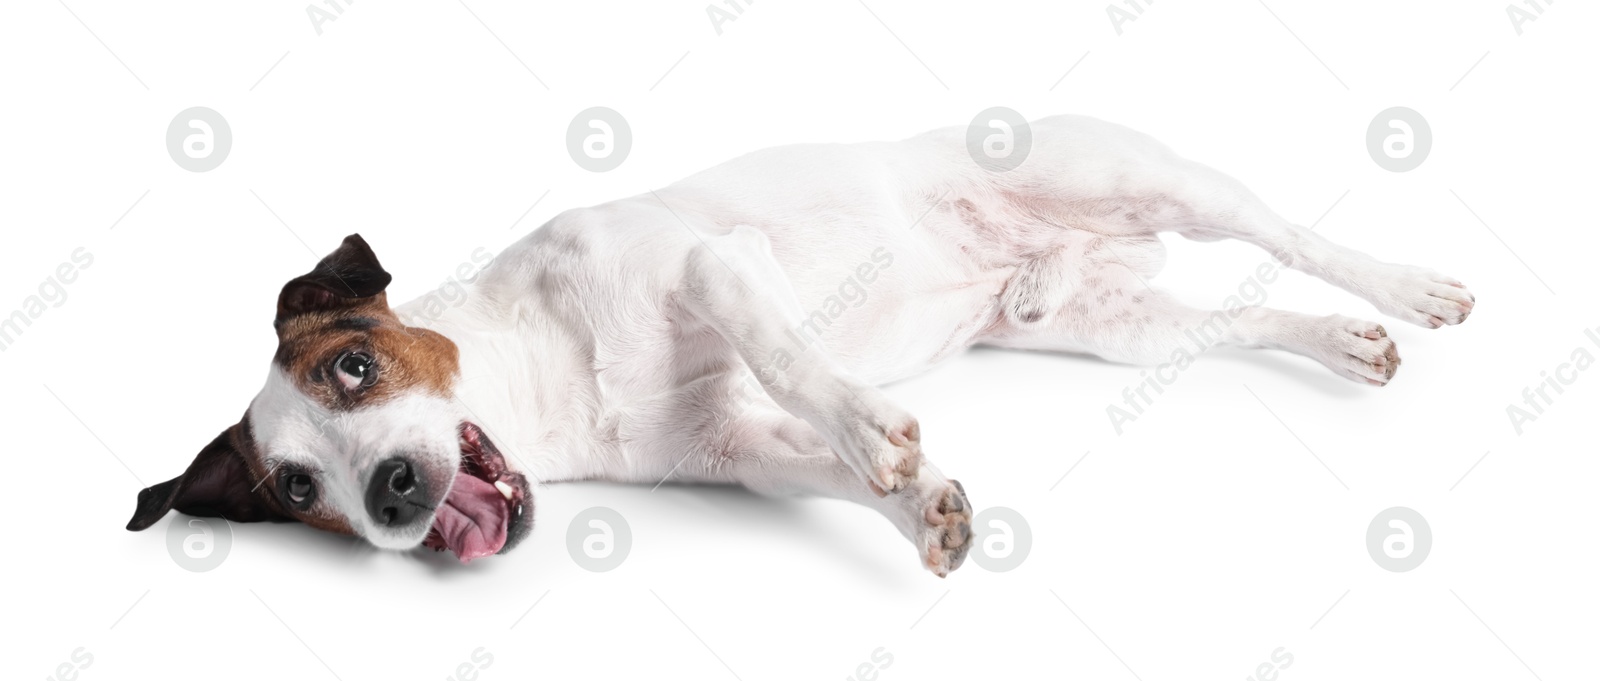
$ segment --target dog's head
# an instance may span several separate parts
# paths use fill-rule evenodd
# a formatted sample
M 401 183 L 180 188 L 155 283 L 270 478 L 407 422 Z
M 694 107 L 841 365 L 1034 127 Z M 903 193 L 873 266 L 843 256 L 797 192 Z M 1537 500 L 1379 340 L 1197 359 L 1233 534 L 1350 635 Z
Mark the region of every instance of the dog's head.
M 531 530 L 532 498 L 527 478 L 509 468 L 503 455 L 452 393 L 459 374 L 457 346 L 437 332 L 404 325 L 389 307 L 384 291 L 391 279 L 364 240 L 353 234 L 311 271 L 283 286 L 274 322 L 279 342 L 265 385 L 239 423 L 228 428 L 202 450 L 181 476 L 141 491 L 128 530 L 144 530 L 174 509 L 190 515 L 220 517 L 232 522 L 299 521 L 319 529 L 359 536 L 379 547 L 401 549 L 419 545 L 452 550 L 464 561 L 508 550 Z

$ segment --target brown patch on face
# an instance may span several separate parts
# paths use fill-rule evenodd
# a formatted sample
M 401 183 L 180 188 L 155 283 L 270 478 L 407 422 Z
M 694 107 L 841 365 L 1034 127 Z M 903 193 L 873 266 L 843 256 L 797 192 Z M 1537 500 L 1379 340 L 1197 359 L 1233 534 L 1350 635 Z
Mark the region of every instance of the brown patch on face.
M 404 394 L 422 391 L 447 398 L 460 367 L 457 347 L 442 335 L 429 330 L 405 326 L 388 306 L 384 290 L 391 279 L 364 240 L 353 234 L 310 272 L 288 282 L 280 294 L 275 322 L 279 343 L 273 362 L 291 379 L 298 391 L 330 411 L 346 411 L 378 405 Z M 325 481 L 318 470 L 270 470 L 272 462 L 257 459 L 257 469 L 269 469 L 262 481 L 297 519 L 321 529 L 353 535 L 351 523 L 320 494 L 297 510 L 281 489 L 291 484 L 288 475 L 305 474 L 319 487 Z
M 332 412 L 379 404 L 412 390 L 448 396 L 459 369 L 457 348 L 451 341 L 432 331 L 404 326 L 388 306 L 384 290 L 391 279 L 361 236 L 352 234 L 309 272 L 286 283 L 279 296 L 275 322 L 280 343 L 274 361 L 304 393 Z M 234 522 L 297 520 L 322 530 L 355 535 L 352 523 L 323 495 L 323 472 L 268 458 L 254 438 L 248 412 L 242 421 L 226 429 L 201 450 L 181 476 L 140 490 L 128 530 L 145 530 L 172 510 L 207 517 L 222 517 Z M 363 380 L 340 381 L 340 359 L 357 352 L 372 360 L 362 368 Z M 305 475 L 313 481 L 315 493 L 296 504 L 285 491 L 293 475 Z
M 301 391 L 331 411 L 343 411 L 380 404 L 400 394 L 418 390 L 448 397 L 460 366 L 456 344 L 434 331 L 404 325 L 388 307 L 385 294 L 380 293 L 355 304 L 335 309 L 307 312 L 290 317 L 278 325 L 279 346 L 274 358 Z M 341 378 L 339 360 L 355 352 L 370 357 L 375 377 L 367 383 L 351 389 Z
M 148 528 L 172 510 L 202 517 L 220 517 L 232 522 L 286 521 L 297 520 L 322 530 L 349 535 L 355 534 L 348 521 L 328 504 L 316 499 L 304 508 L 296 508 L 283 493 L 282 483 L 292 471 L 266 462 L 253 438 L 248 412 L 243 420 L 223 431 L 199 453 L 181 476 L 142 490 L 138 496 L 138 506 L 126 529 L 137 531 Z

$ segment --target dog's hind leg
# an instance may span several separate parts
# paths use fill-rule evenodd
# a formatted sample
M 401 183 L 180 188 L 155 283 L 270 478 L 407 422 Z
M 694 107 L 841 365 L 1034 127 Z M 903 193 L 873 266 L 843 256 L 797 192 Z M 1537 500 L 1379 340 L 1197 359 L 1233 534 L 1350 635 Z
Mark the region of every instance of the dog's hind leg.
M 1035 149 L 1027 164 L 996 181 L 1008 184 L 1011 205 L 1046 223 L 1080 227 L 1108 236 L 1129 237 L 1167 231 L 1204 241 L 1232 238 L 1255 244 L 1276 257 L 1284 265 L 1316 276 L 1366 299 L 1384 313 L 1429 328 L 1464 322 L 1475 300 L 1459 281 L 1423 268 L 1381 262 L 1361 252 L 1335 244 L 1314 231 L 1292 224 L 1277 214 L 1240 182 L 1210 167 L 1180 157 L 1154 139 L 1120 126 L 1074 116 L 1040 120 L 1035 127 Z
M 879 493 L 898 492 L 914 484 L 923 462 L 918 421 L 873 387 L 847 373 L 820 342 L 796 345 L 792 331 L 803 323 L 804 316 L 787 278 L 772 255 L 766 236 L 754 228 L 741 226 L 724 235 L 704 236 L 687 257 L 681 298 L 688 312 L 717 331 L 751 370 L 764 390 L 780 407 L 810 424 L 858 477 L 861 486 Z
M 1361 383 L 1384 386 L 1394 375 L 1400 362 L 1395 345 L 1381 325 L 1337 315 L 1323 317 L 1240 304 L 1217 310 L 1201 310 L 1182 304 L 1164 292 L 1149 287 L 1141 276 L 1119 263 L 1097 265 L 1064 287 L 1071 292 L 1063 299 L 1028 299 L 1036 291 L 1052 291 L 1050 287 L 1009 286 L 1006 293 L 1007 317 L 979 341 L 984 344 L 1011 348 L 1092 354 L 1113 361 L 1142 365 L 1175 364 L 1182 368 L 1210 347 L 1220 345 L 1280 349 L 1315 359 L 1340 375 Z M 1012 314 L 1012 310 L 1035 310 L 1050 309 L 1050 314 Z M 1024 269 L 1019 278 L 1035 274 Z
M 1364 298 L 1386 314 L 1430 329 L 1465 322 L 1476 300 L 1460 281 L 1425 268 L 1382 262 L 1359 251 L 1336 244 L 1309 229 L 1295 225 L 1276 214 L 1241 183 L 1224 174 L 1197 163 L 1182 161 L 1184 190 L 1189 216 L 1173 230 L 1195 240 L 1238 239 L 1260 246 L 1286 266 L 1311 274 Z

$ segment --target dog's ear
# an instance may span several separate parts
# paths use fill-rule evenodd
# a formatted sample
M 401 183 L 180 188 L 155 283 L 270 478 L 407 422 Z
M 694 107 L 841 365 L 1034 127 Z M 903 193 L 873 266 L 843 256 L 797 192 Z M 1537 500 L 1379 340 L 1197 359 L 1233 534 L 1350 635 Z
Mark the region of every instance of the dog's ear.
M 338 248 L 319 262 L 311 272 L 291 280 L 282 290 L 278 303 L 276 320 L 279 324 L 300 313 L 321 310 L 337 309 L 361 304 L 366 299 L 383 293 L 392 278 L 383 268 L 367 243 L 357 233 L 346 237 Z
M 174 479 L 141 490 L 138 495 L 136 511 L 126 527 L 129 531 L 137 531 L 148 528 L 172 510 L 199 517 L 221 517 L 231 522 L 254 522 L 268 520 L 293 520 L 278 505 L 265 487 L 255 482 L 240 447 L 250 447 L 247 425 L 241 422 L 220 434 L 200 452 L 182 475 Z

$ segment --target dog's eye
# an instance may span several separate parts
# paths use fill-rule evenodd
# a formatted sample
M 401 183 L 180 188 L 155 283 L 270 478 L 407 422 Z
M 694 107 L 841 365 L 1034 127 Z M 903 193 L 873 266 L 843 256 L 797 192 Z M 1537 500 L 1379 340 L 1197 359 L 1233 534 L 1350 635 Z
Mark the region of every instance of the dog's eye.
M 315 487 L 311 477 L 305 474 L 290 474 L 285 480 L 285 494 L 290 503 L 298 508 L 303 508 L 308 506 L 314 495 Z
M 368 354 L 357 352 L 343 354 L 336 362 L 336 367 L 339 380 L 346 388 L 351 390 L 372 385 L 378 375 L 375 360 Z

